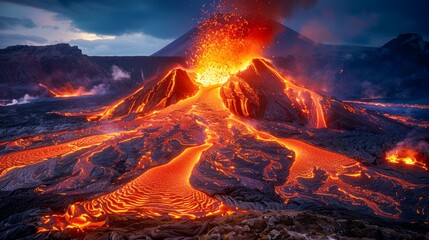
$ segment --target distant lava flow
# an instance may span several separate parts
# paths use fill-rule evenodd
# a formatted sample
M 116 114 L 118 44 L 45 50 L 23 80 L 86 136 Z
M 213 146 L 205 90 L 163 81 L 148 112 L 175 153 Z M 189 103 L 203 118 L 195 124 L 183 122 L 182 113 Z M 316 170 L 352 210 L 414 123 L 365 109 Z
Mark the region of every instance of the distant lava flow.
M 301 92 L 311 99 L 319 99 L 320 95 L 313 95 L 307 90 L 288 83 L 271 65 L 263 60 L 253 60 L 248 68 L 229 79 L 224 85 L 200 86 L 197 93 L 175 103 L 154 111 L 140 111 L 135 118 L 127 120 L 119 120 L 119 116 L 132 114 L 127 107 L 125 113 L 116 108 L 121 105 L 139 109 L 138 103 L 147 106 L 148 102 L 141 99 L 156 99 L 162 103 L 175 94 L 170 84 L 153 84 L 152 88 L 164 93 L 164 98 L 154 97 L 152 90 L 138 91 L 116 104 L 110 110 L 108 119 L 120 129 L 123 123 L 132 122 L 137 128 L 123 132 L 118 137 L 95 149 L 86 151 L 84 155 L 87 160 L 80 162 L 79 168 L 87 169 L 97 156 L 111 145 L 120 150 L 122 144 L 143 138 L 153 152 L 158 134 L 165 140 L 169 131 L 156 130 L 157 135 L 146 135 L 147 127 L 158 129 L 171 124 L 177 124 L 172 128 L 179 132 L 186 132 L 185 136 L 204 136 L 202 140 L 187 144 L 180 144 L 184 147 L 179 152 L 171 150 L 167 163 L 149 168 L 132 180 L 117 187 L 111 192 L 92 199 L 76 202 L 69 206 L 64 214 L 51 214 L 43 216 L 39 231 L 63 230 L 72 228 L 91 229 L 104 225 L 107 216 L 113 214 L 155 217 L 155 216 L 168 215 L 175 218 L 192 218 L 223 213 L 235 208 L 248 209 L 230 201 L 228 203 L 220 198 L 209 195 L 206 191 L 237 182 L 232 187 L 264 188 L 263 184 L 275 181 L 275 187 L 270 194 L 280 196 L 286 205 L 290 202 L 306 199 L 316 199 L 324 206 L 334 206 L 387 218 L 399 219 L 403 213 L 400 196 L 422 186 L 377 171 L 343 155 L 319 148 L 295 139 L 278 137 L 266 131 L 258 130 L 256 126 L 265 122 L 241 117 L 231 112 L 234 108 L 228 107 L 225 97 L 229 96 L 225 87 L 237 82 L 237 78 L 257 76 L 253 81 L 271 78 L 271 84 L 282 83 L 284 88 L 289 90 L 282 93 L 285 97 L 284 101 L 289 101 L 300 106 L 287 95 Z M 140 158 L 138 166 L 150 166 L 155 161 L 150 152 Z M 307 111 L 316 116 L 318 111 L 322 111 L 318 117 L 323 118 L 324 108 L 313 102 Z M 271 150 L 248 149 L 241 152 L 246 146 L 240 145 L 244 138 L 246 143 L 264 147 Z M 192 76 L 184 73 L 162 79 L 175 82 Z M 72 186 L 71 182 L 66 180 L 57 187 L 48 187 L 45 191 L 57 191 L 67 186 Z M 416 204 L 417 212 L 424 212 L 426 207 L 424 202 Z M 310 121 L 307 126 L 323 128 L 327 126 L 322 122 L 316 125 Z M 77 180 L 91 177 L 87 173 L 78 176 Z M 251 110 L 251 106 L 245 106 L 247 100 L 243 100 L 241 107 Z M 282 155 L 287 151 L 294 151 L 293 155 Z M 199 178 L 197 186 L 191 179 Z M 224 154 L 232 156 L 224 160 Z M 268 108 L 263 111 L 273 111 Z M 174 140 L 180 142 L 186 140 Z
M 386 153 L 386 160 L 391 163 L 396 164 L 403 164 L 408 165 L 415 166 L 428 170 L 428 165 L 424 161 L 425 157 L 423 155 L 412 149 L 407 147 L 406 147 L 399 146 L 391 150 Z
M 429 105 L 415 104 L 409 104 L 391 103 L 372 102 L 361 101 L 345 100 L 342 102 L 355 104 L 362 105 L 366 105 L 382 107 L 392 107 L 405 108 L 409 108 L 424 109 L 429 110 Z
M 96 93 L 97 92 L 91 91 L 87 91 L 84 87 L 80 86 L 76 88 L 74 87 L 69 83 L 65 84 L 66 85 L 60 88 L 50 88 L 44 84 L 40 83 L 39 82 L 39 86 L 45 89 L 51 94 L 55 97 L 62 98 L 72 97 L 83 96 L 92 95 Z

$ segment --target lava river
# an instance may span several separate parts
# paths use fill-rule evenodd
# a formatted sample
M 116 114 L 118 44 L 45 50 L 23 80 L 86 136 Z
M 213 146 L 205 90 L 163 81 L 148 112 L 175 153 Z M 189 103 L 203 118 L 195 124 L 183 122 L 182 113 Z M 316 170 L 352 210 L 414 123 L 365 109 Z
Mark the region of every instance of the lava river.
M 355 208 L 381 216 L 391 218 L 399 218 L 401 211 L 399 207 L 400 203 L 395 201 L 394 192 L 379 193 L 377 187 L 380 182 L 387 182 L 396 188 L 413 189 L 418 186 L 396 178 L 380 174 L 373 170 L 363 166 L 357 161 L 339 154 L 324 150 L 295 139 L 279 138 L 267 132 L 258 130 L 254 126 L 256 122 L 249 122 L 234 115 L 225 107 L 220 96 L 220 86 L 202 87 L 197 95 L 179 102 L 151 115 L 134 120 L 147 124 L 156 125 L 163 121 L 173 121 L 178 118 L 178 114 L 187 115 L 192 123 L 189 125 L 205 129 L 200 134 L 204 135 L 204 143 L 188 146 L 179 154 L 164 165 L 151 168 L 139 176 L 110 193 L 87 201 L 77 202 L 69 206 L 65 214 L 44 215 L 40 231 L 61 230 L 68 228 L 91 228 L 103 225 L 107 216 L 111 214 L 131 214 L 139 216 L 152 216 L 169 215 L 176 218 L 187 217 L 192 218 L 227 212 L 228 210 L 221 198 L 215 198 L 205 193 L 204 187 L 198 186 L 198 191 L 190 182 L 193 172 L 200 170 L 201 159 L 211 152 L 235 143 L 230 140 L 246 136 L 262 145 L 266 142 L 276 145 L 275 148 L 293 151 L 294 155 L 281 159 L 287 163 L 272 163 L 265 166 L 286 173 L 287 179 L 281 179 L 275 188 L 276 193 L 287 203 L 293 197 L 309 195 L 320 198 L 331 205 L 341 200 L 345 205 L 350 204 L 350 208 Z M 217 161 L 211 162 L 218 173 L 239 179 L 238 185 L 246 186 L 245 180 L 237 174 L 239 166 L 230 160 L 228 169 L 222 168 L 222 162 Z M 215 181 L 204 183 L 210 187 Z M 230 208 L 240 208 L 239 204 Z
M 28 143 L 23 150 L 0 155 L 2 175 L 0 181 L 3 189 L 35 188 L 40 196 L 77 196 L 77 201 L 67 206 L 62 205 L 65 213 L 50 213 L 40 217 L 39 232 L 72 229 L 92 229 L 104 225 L 109 214 L 154 217 L 168 215 L 174 218 L 195 218 L 217 214 L 223 214 L 235 210 L 285 208 L 314 209 L 331 207 L 389 219 L 424 216 L 427 205 L 417 190 L 427 188 L 425 184 L 404 180 L 400 176 L 365 165 L 354 159 L 304 142 L 289 136 L 286 132 L 329 131 L 321 96 L 291 83 L 265 61 L 255 60 L 249 68 L 223 85 L 198 86 L 194 95 L 192 77 L 182 70 L 173 71 L 145 94 L 143 89 L 136 91 L 132 97 L 122 100 L 106 110 L 112 118 L 96 124 L 85 133 L 80 130 L 44 136 L 55 144 L 39 146 L 36 141 Z M 273 91 L 280 92 L 278 96 L 268 92 L 275 99 L 291 103 L 289 115 L 294 119 L 293 110 L 307 126 L 281 123 L 284 129 L 278 132 L 269 127 L 275 122 L 258 118 L 267 115 L 258 115 L 252 120 L 251 112 L 258 112 L 257 105 L 249 103 L 258 97 L 246 98 L 245 93 L 252 87 L 243 81 L 251 78 L 254 90 L 262 79 L 272 79 Z M 260 203 L 226 194 L 224 189 L 233 189 L 244 194 L 248 191 L 268 198 Z M 122 105 L 140 110 L 136 112 L 126 110 L 126 116 L 114 116 Z M 139 101 L 146 106 L 155 106 L 144 113 L 144 108 L 133 105 Z M 62 135 L 71 137 L 68 141 L 61 140 Z M 52 182 L 58 174 L 63 176 Z M 17 178 L 28 178 L 22 182 Z M 190 94 L 182 94 L 185 89 Z M 165 103 L 160 108 L 158 102 Z M 280 87 L 285 91 L 276 91 Z M 176 91 L 183 91 L 177 96 Z M 42 174 L 40 169 L 47 169 Z

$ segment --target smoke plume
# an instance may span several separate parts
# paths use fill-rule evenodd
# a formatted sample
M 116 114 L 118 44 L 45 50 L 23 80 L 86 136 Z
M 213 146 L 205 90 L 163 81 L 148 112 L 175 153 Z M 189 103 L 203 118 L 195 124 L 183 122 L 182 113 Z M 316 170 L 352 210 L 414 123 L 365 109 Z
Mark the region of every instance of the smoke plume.
M 123 80 L 130 79 L 130 74 L 124 70 L 119 67 L 115 65 L 112 65 L 111 69 L 112 79 L 115 81 L 119 81 Z
M 12 99 L 11 102 L 5 103 L 1 103 L 0 101 L 0 106 L 8 106 L 19 105 L 29 103 L 34 100 L 38 98 L 36 97 L 30 96 L 29 94 L 25 94 L 22 98 L 16 99 Z

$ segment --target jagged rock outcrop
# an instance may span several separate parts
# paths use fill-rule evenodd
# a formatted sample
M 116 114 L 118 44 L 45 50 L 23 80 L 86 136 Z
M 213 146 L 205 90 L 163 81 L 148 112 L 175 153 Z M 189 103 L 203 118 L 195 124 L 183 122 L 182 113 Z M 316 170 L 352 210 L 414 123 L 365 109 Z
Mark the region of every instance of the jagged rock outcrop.
M 193 80 L 189 73 L 181 69 L 174 69 L 161 79 L 155 79 L 136 91 L 132 94 L 106 110 L 103 114 L 96 116 L 90 118 L 93 120 L 105 120 L 125 116 L 132 113 L 146 113 L 161 109 L 194 95 L 198 92 L 198 87 Z
M 395 124 L 381 116 L 368 114 L 367 112 L 344 103 L 337 100 L 320 95 L 306 88 L 298 86 L 282 76 L 270 63 L 265 60 L 259 59 L 254 59 L 248 68 L 232 77 L 221 87 L 221 96 L 226 107 L 235 114 L 240 116 L 254 119 L 274 121 L 297 124 L 315 128 L 327 128 L 343 130 L 365 129 L 374 132 L 382 131 L 386 126 L 386 129 Z
M 316 127 L 317 123 L 318 114 L 323 115 L 323 112 L 318 112 L 322 107 L 318 101 L 320 96 L 311 91 L 297 86 L 291 82 L 285 79 L 275 71 L 272 65 L 266 61 L 261 59 L 254 59 L 249 67 L 245 70 L 239 73 L 222 86 L 221 95 L 227 108 L 237 115 L 258 119 L 262 119 L 275 121 L 292 122 L 303 125 L 307 124 Z

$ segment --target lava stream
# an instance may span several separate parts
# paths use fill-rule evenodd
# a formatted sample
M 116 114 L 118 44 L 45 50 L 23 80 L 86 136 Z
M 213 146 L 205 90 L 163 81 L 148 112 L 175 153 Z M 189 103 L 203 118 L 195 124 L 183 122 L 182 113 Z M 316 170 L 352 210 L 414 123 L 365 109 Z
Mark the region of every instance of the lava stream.
M 175 218 L 188 217 L 192 219 L 198 217 L 205 216 L 217 213 L 221 211 L 222 205 L 215 199 L 200 191 L 194 189 L 189 182 L 194 165 L 198 162 L 203 151 L 207 150 L 217 141 L 217 137 L 215 133 L 206 128 L 207 139 L 204 144 L 187 148 L 179 155 L 168 163 L 164 165 L 152 168 L 137 178 L 111 193 L 89 201 L 73 203 L 64 215 L 50 215 L 44 217 L 44 224 L 48 227 L 39 229 L 39 231 L 52 230 L 63 230 L 67 228 L 78 228 L 80 229 L 100 226 L 104 224 L 104 220 L 107 214 L 124 213 L 133 213 L 137 215 L 154 217 L 167 214 Z M 50 229 L 49 224 L 55 224 Z
M 25 151 L 16 152 L 0 156 L 0 177 L 4 175 L 8 172 L 13 169 L 35 164 L 54 157 L 67 155 L 83 149 L 98 145 L 120 134 L 116 132 L 106 134 L 94 135 L 75 140 L 61 144 L 30 149 Z
M 289 175 L 283 185 L 276 187 L 276 191 L 287 203 L 289 199 L 296 196 L 297 192 L 293 190 L 290 192 L 284 190 L 292 189 L 300 184 L 298 179 L 314 179 L 314 169 L 320 169 L 324 171 L 329 175 L 325 182 L 321 181 L 322 186 L 315 193 L 321 195 L 330 195 L 338 197 L 338 193 L 332 195 L 329 191 L 329 187 L 336 187 L 340 193 L 346 196 L 353 205 L 359 205 L 368 206 L 377 215 L 392 218 L 398 218 L 401 212 L 398 208 L 399 204 L 390 196 L 384 195 L 371 190 L 353 186 L 339 179 L 339 176 L 352 177 L 361 178 L 363 172 L 370 171 L 365 167 L 361 166 L 359 162 L 343 155 L 318 148 L 298 140 L 278 138 L 268 133 L 256 129 L 252 126 L 231 115 L 230 119 L 245 126 L 249 132 L 255 134 L 258 140 L 275 142 L 284 147 L 292 150 L 295 154 L 295 160 L 289 170 Z M 387 212 L 382 209 L 383 204 L 389 204 L 394 210 Z M 378 175 L 375 171 L 371 173 L 397 182 L 394 177 Z M 402 186 L 407 188 L 407 185 Z M 415 187 L 410 185 L 409 187 Z

